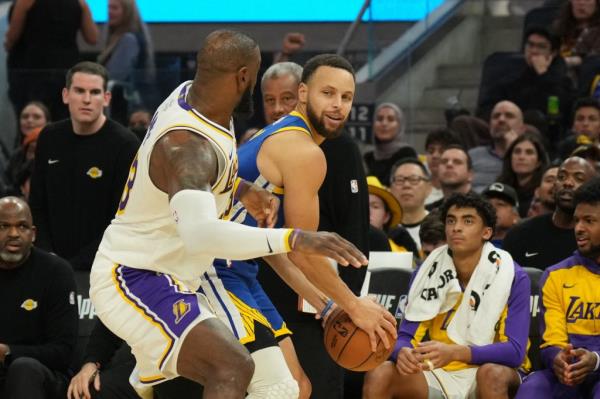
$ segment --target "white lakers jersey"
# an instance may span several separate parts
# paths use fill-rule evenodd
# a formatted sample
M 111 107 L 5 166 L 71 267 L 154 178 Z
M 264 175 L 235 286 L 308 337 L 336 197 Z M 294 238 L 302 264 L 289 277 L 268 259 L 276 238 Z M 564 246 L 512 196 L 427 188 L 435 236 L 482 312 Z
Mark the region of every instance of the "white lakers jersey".
M 227 130 L 212 122 L 196 111 L 185 100 L 192 82 L 188 81 L 179 86 L 160 106 L 153 117 L 150 126 L 139 150 L 132 164 L 116 215 L 105 232 L 98 253 L 112 261 L 126 266 L 170 274 L 196 288 L 200 275 L 214 262 L 211 256 L 192 256 L 188 255 L 180 238 L 170 209 L 168 195 L 155 186 L 149 177 L 149 163 L 154 144 L 165 134 L 174 130 L 186 130 L 202 136 L 210 142 L 218 158 L 218 177 L 212 188 L 216 201 L 217 211 L 220 217 L 225 217 L 231 207 L 233 186 L 237 173 L 237 161 L 235 137 L 232 126 Z M 94 267 L 100 267 L 101 262 L 95 262 Z

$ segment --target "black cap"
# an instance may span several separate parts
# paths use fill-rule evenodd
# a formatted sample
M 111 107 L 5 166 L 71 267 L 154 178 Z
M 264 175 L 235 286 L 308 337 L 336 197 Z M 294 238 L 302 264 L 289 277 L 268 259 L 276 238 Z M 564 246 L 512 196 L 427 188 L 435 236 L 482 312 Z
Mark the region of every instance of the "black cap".
M 508 185 L 499 182 L 495 182 L 486 188 L 482 193 L 483 196 L 487 198 L 499 198 L 505 200 L 515 207 L 519 206 L 517 193 L 514 188 Z

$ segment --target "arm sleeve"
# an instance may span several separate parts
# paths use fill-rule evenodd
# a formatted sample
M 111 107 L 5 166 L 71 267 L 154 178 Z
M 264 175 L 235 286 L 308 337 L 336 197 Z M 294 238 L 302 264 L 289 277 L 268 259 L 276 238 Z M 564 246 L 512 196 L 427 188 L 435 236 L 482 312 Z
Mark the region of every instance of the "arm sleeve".
M 566 325 L 565 310 L 561 304 L 560 291 L 557 284 L 556 278 L 547 269 L 543 275 L 540 282 L 540 331 L 541 343 L 540 348 L 541 360 L 545 367 L 551 369 L 555 355 L 568 343 L 568 338 Z
M 47 198 L 45 186 L 47 166 L 46 147 L 46 128 L 41 133 L 38 140 L 35 154 L 34 167 L 31 179 L 29 202 L 33 218 L 33 222 L 36 227 L 36 246 L 45 249 L 49 251 L 53 250 L 50 239 L 47 202 Z
M 54 268 L 52 279 L 48 281 L 48 291 L 44 300 L 46 304 L 42 309 L 44 313 L 43 333 L 39 334 L 45 338 L 45 342 L 38 345 L 11 345 L 11 361 L 20 357 L 31 357 L 38 360 L 52 370 L 66 371 L 71 360 L 77 337 L 78 329 L 78 316 L 74 296 L 76 289 L 74 277 L 72 270 L 62 259 L 59 266 Z
M 121 339 L 113 333 L 98 319 L 93 329 L 88 342 L 84 359 L 84 363 L 92 362 L 97 363 L 104 367 L 112 358 L 118 349 L 123 343 Z
M 511 288 L 511 292 L 508 301 L 506 311 L 501 319 L 498 333 L 500 342 L 482 346 L 471 346 L 472 364 L 497 363 L 513 368 L 520 366 L 525 358 L 529 333 L 530 317 L 529 307 L 531 286 L 529 278 L 525 272 L 521 271 L 516 276 Z
M 124 81 L 127 79 L 135 67 L 136 61 L 140 52 L 140 46 L 137 39 L 134 34 L 130 33 L 124 34 L 115 47 L 109 59 L 105 65 L 109 73 L 111 80 Z

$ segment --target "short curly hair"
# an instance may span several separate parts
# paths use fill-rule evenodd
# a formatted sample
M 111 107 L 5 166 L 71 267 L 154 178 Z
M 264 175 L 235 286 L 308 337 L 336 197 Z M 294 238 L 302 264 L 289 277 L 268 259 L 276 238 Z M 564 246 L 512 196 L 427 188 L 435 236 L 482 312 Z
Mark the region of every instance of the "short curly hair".
M 576 191 L 574 195 L 574 201 L 576 207 L 579 204 L 589 204 L 593 205 L 600 204 L 600 177 L 596 177 L 588 181 L 579 187 Z
M 494 207 L 484 198 L 480 195 L 472 192 L 466 194 L 458 193 L 453 194 L 445 200 L 441 207 L 441 220 L 445 222 L 449 210 L 452 206 L 456 206 L 458 208 L 474 208 L 479 216 L 481 217 L 485 226 L 491 228 L 493 233 L 495 232 L 496 222 L 496 212 Z

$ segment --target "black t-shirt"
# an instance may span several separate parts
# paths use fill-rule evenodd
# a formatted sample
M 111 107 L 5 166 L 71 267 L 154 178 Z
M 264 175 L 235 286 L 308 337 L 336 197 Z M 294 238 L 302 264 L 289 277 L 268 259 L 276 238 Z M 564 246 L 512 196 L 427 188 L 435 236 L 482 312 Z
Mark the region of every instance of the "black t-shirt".
M 564 229 L 556 227 L 552 221 L 552 212 L 526 220 L 512 228 L 507 234 L 503 242 L 503 249 L 509 252 L 517 263 L 524 267 L 533 267 L 543 270 L 557 263 L 570 256 L 577 248 L 573 229 Z

